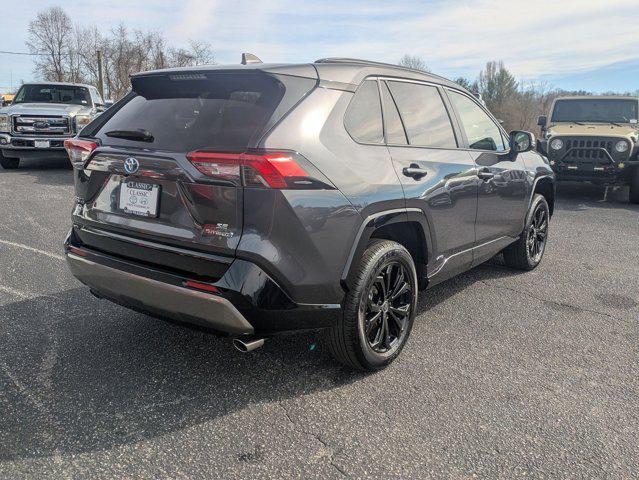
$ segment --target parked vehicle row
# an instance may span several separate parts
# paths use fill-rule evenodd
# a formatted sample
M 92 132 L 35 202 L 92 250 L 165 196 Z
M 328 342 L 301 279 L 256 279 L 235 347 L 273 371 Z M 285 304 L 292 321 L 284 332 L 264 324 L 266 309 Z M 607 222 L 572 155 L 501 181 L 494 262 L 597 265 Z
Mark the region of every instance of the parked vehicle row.
M 257 348 L 271 335 L 310 329 L 326 329 L 328 347 L 339 361 L 355 369 L 374 370 L 387 366 L 405 347 L 416 314 L 417 293 L 502 253 L 509 267 L 533 270 L 543 258 L 554 204 L 555 178 L 547 159 L 534 150 L 534 135 L 521 131 L 507 133 L 475 96 L 454 83 L 434 75 L 395 66 L 350 59 L 323 59 L 312 64 L 282 65 L 253 62 L 240 66 L 211 66 L 143 72 L 132 77 L 132 92 L 64 143 L 74 168 L 77 201 L 65 249 L 71 272 L 97 296 L 161 318 L 200 325 L 235 339 L 236 346 L 245 351 Z

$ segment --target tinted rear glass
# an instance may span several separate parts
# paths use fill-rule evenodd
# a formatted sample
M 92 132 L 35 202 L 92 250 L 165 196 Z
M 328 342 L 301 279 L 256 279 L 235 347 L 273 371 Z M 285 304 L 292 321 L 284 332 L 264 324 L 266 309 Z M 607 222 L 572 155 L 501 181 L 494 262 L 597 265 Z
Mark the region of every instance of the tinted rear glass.
M 419 84 L 392 81 L 389 85 L 392 95 L 399 109 L 411 145 L 450 148 L 456 148 L 457 145 L 450 119 L 437 88 Z
M 95 136 L 101 139 L 103 145 L 131 146 L 180 152 L 186 152 L 202 148 L 231 149 L 245 148 L 263 133 L 271 118 L 285 95 L 287 89 L 284 83 L 272 75 L 257 71 L 249 73 L 196 73 L 141 77 L 132 79 L 134 96 L 103 125 Z M 146 142 L 110 137 L 105 134 L 115 130 L 145 130 L 153 136 L 153 142 Z M 313 79 L 296 79 L 308 87 L 306 91 L 314 85 Z
M 387 140 L 389 144 L 394 144 L 405 145 L 408 143 L 403 125 L 395 103 L 391 95 L 386 82 L 382 82 L 381 86 L 384 109 L 384 119 L 386 123 L 386 128 Z
M 377 143 L 381 144 L 384 142 L 381 105 L 377 82 L 375 81 L 365 81 L 357 91 L 349 105 L 345 117 L 345 127 L 354 140 L 364 143 Z

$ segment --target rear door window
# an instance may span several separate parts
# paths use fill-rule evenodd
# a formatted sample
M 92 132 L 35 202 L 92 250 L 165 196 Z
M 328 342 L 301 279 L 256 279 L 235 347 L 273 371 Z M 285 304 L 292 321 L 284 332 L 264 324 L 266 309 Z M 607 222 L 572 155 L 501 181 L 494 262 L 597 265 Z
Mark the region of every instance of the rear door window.
M 408 143 L 404 127 L 395 103 L 391 95 L 386 82 L 382 82 L 382 95 L 384 110 L 384 118 L 386 130 L 387 142 L 392 145 L 407 145 Z
M 272 117 L 286 113 L 277 107 L 282 103 L 290 107 L 315 85 L 316 80 L 297 77 L 292 77 L 284 82 L 279 80 L 276 76 L 257 71 L 249 73 L 200 73 L 196 72 L 169 74 L 132 78 L 133 97 L 103 124 L 95 135 L 105 145 L 146 148 L 179 152 L 187 152 L 201 148 L 228 149 L 245 149 L 260 138 L 268 126 L 273 124 Z M 148 142 L 111 137 L 105 133 L 116 130 L 145 130 L 152 135 L 154 141 Z M 297 98 L 284 101 L 287 91 L 286 83 L 295 82 L 305 87 L 289 89 Z
M 457 144 L 450 118 L 443 103 L 442 99 L 436 87 L 414 83 L 390 81 L 388 83 L 393 99 L 397 105 L 411 145 L 444 148 L 456 148 Z
M 345 128 L 353 139 L 361 143 L 365 143 L 384 144 L 381 104 L 377 83 L 377 81 L 372 80 L 368 80 L 363 82 L 355 94 L 348 107 L 345 117 Z
M 507 148 L 502 136 L 500 128 L 497 125 L 477 103 L 466 96 L 453 91 L 449 91 L 449 96 L 459 115 L 460 120 L 464 129 L 471 149 L 494 151 L 505 151 Z

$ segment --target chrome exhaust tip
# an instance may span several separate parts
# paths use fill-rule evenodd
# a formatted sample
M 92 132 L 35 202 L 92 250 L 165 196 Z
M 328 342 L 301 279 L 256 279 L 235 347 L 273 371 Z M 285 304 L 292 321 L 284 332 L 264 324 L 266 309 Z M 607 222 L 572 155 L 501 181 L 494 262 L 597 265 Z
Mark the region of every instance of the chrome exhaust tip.
M 257 349 L 263 346 L 265 342 L 265 338 L 252 339 L 248 339 L 244 340 L 236 337 L 233 341 L 233 346 L 239 351 L 243 353 L 247 353 Z

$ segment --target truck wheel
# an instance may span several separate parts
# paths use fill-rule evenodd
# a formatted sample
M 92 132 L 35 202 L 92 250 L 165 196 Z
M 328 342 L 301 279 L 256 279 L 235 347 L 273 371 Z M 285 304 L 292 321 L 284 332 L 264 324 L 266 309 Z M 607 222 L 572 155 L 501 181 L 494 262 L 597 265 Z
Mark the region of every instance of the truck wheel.
M 17 169 L 19 166 L 20 159 L 18 158 L 14 158 L 4 157 L 0 156 L 0 165 L 5 169 Z
M 401 244 L 388 240 L 375 240 L 368 247 L 362 256 L 356 271 L 353 288 L 347 293 L 342 317 L 328 332 L 328 348 L 337 360 L 354 369 L 369 371 L 379 370 L 390 364 L 400 353 L 406 343 L 411 331 L 417 306 L 417 277 L 414 262 L 409 252 Z
M 503 252 L 506 265 L 511 268 L 522 270 L 533 270 L 540 263 L 544 253 L 546 244 L 549 226 L 550 212 L 546 198 L 539 194 L 535 194 L 527 215 L 524 229 L 519 239 L 514 243 L 508 246 Z
M 639 166 L 636 166 L 631 176 L 630 182 L 629 199 L 630 203 L 639 204 Z

